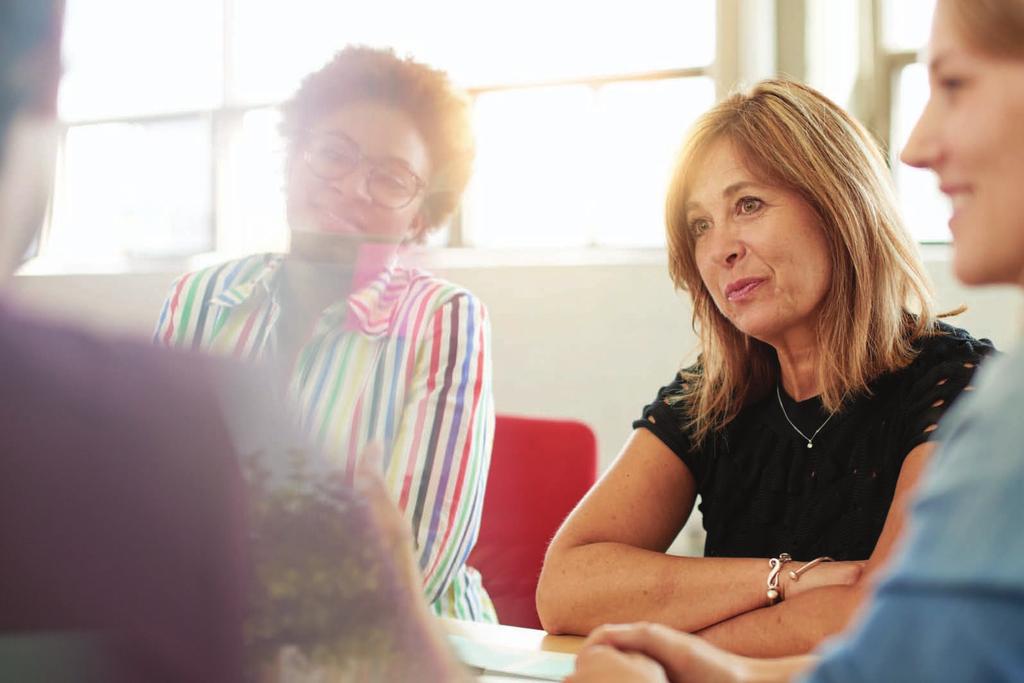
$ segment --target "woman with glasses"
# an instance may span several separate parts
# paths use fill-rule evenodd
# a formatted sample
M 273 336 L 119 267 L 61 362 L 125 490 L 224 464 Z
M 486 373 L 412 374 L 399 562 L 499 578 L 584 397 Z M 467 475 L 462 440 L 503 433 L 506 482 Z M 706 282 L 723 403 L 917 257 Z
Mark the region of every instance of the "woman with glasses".
M 398 262 L 402 244 L 419 241 L 454 212 L 470 176 L 474 150 L 468 105 L 442 72 L 383 50 L 349 47 L 304 81 L 283 108 L 282 132 L 286 141 L 286 200 L 291 242 L 288 254 L 260 254 L 181 276 L 172 286 L 155 331 L 156 343 L 260 362 L 273 369 L 279 387 L 287 392 L 301 428 L 350 476 L 359 466 L 376 466 L 413 531 L 427 599 L 437 614 L 475 620 L 497 620 L 477 573 L 464 563 L 477 538 L 493 433 L 489 325 L 485 306 L 468 291 Z M 369 443 L 381 445 L 380 463 L 358 462 Z
M 548 630 L 588 633 L 603 623 L 646 620 L 701 634 L 705 639 L 739 653 L 768 656 L 805 652 L 846 623 L 861 600 L 867 577 L 884 562 L 902 525 L 904 504 L 933 448 L 932 433 L 942 413 L 969 384 L 975 366 L 992 346 L 938 320 L 930 284 L 914 243 L 900 220 L 885 158 L 866 130 L 844 111 L 812 88 L 788 81 L 765 81 L 720 103 L 698 120 L 679 158 L 666 203 L 670 272 L 676 286 L 690 294 L 701 349 L 697 363 L 675 374 L 633 424 L 634 431 L 615 463 L 566 521 L 550 545 L 538 588 L 538 612 Z M 665 554 L 699 498 L 706 538 L 703 558 Z

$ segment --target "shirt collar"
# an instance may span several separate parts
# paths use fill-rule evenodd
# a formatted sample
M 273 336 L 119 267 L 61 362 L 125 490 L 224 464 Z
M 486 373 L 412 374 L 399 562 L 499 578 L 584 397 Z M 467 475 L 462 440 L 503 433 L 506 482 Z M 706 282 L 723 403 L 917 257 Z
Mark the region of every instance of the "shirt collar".
M 280 254 L 266 254 L 264 258 L 264 265 L 254 276 L 224 289 L 216 296 L 211 299 L 212 305 L 228 308 L 233 308 L 243 305 L 251 299 L 259 300 L 263 296 L 272 296 L 276 282 L 284 256 Z
M 361 251 L 353 273 L 353 292 L 347 298 L 344 306 L 339 302 L 327 308 L 320 320 L 326 322 L 344 312 L 343 330 L 357 332 L 372 337 L 380 337 L 387 333 L 399 304 L 411 285 L 415 271 L 398 267 L 397 255 L 369 248 Z M 277 307 L 276 292 L 284 256 L 280 254 L 268 254 L 265 258 L 265 265 L 253 277 L 225 289 L 210 301 L 212 305 L 232 309 L 251 303 L 258 304 L 269 298 L 270 304 Z

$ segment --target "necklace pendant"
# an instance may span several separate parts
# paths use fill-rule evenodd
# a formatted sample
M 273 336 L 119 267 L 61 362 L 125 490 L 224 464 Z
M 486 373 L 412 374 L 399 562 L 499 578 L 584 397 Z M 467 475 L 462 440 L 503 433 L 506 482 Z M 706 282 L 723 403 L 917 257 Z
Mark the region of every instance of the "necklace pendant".
M 813 443 L 810 441 L 808 441 L 807 446 L 808 450 L 809 449 L 813 448 Z

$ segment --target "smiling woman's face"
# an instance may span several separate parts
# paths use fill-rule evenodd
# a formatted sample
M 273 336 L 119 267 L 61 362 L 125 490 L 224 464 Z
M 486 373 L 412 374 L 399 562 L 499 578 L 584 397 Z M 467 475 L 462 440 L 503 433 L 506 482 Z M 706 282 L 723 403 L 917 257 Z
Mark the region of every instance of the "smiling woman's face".
M 373 101 L 358 101 L 344 106 L 320 118 L 307 133 L 308 138 L 290 160 L 287 182 L 287 205 L 289 225 L 293 232 L 325 233 L 358 240 L 399 242 L 418 228 L 423 197 L 422 190 L 407 204 L 398 208 L 383 206 L 372 198 L 369 183 L 371 168 L 386 172 L 390 169 L 410 174 L 425 183 L 430 181 L 430 161 L 426 143 L 411 116 L 394 107 Z M 358 167 L 341 177 L 330 179 L 318 176 L 307 162 L 308 147 L 323 139 L 331 139 L 355 150 L 354 157 L 362 160 Z
M 813 208 L 795 192 L 765 184 L 750 171 L 729 140 L 720 140 L 711 145 L 704 157 L 686 204 L 686 224 L 694 235 L 696 263 L 702 280 L 719 310 L 743 333 L 775 346 L 785 343 L 789 340 L 814 338 L 818 311 L 831 283 L 832 268 L 827 241 Z
M 968 284 L 1024 284 L 1024 59 L 999 58 L 984 54 L 969 44 L 958 32 L 950 1 L 942 0 L 937 6 L 929 50 L 931 97 L 902 154 L 903 162 L 934 171 L 943 192 L 952 199 L 953 213 L 949 223 L 954 243 L 954 269 L 958 278 Z

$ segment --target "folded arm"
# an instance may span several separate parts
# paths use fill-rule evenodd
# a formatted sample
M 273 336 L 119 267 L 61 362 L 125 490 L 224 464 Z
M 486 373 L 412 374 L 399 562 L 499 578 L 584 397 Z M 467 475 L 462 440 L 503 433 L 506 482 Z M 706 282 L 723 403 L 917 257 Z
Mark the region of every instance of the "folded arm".
M 924 443 L 914 448 L 904 461 L 887 518 L 878 542 L 860 577 L 848 585 L 831 585 L 799 593 L 774 606 L 748 612 L 723 621 L 703 630 L 698 634 L 710 642 L 735 653 L 757 657 L 775 657 L 809 652 L 825 638 L 842 630 L 852 619 L 868 594 L 872 577 L 885 565 L 901 533 L 913 492 L 934 448 L 934 443 Z M 812 572 L 834 569 L 825 564 L 809 570 L 803 578 L 812 579 Z M 789 583 L 786 590 L 791 593 L 796 584 Z
M 586 634 L 603 623 L 643 620 L 666 624 L 682 630 L 695 631 L 765 605 L 766 559 L 694 558 L 668 556 L 665 552 L 690 514 L 696 495 L 696 484 L 687 466 L 666 446 L 647 430 L 636 430 L 613 465 L 567 519 L 549 547 L 538 586 L 537 605 L 542 624 L 549 632 Z

